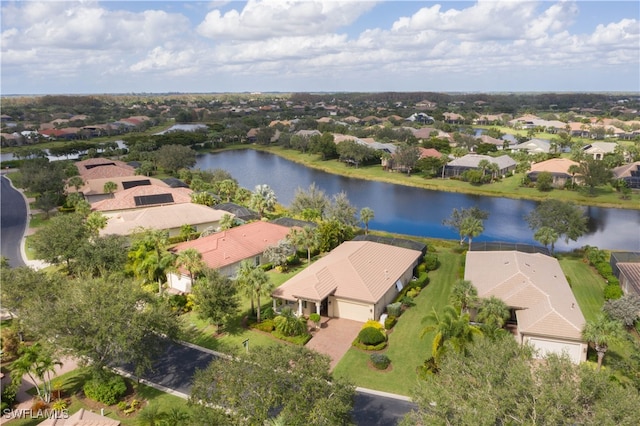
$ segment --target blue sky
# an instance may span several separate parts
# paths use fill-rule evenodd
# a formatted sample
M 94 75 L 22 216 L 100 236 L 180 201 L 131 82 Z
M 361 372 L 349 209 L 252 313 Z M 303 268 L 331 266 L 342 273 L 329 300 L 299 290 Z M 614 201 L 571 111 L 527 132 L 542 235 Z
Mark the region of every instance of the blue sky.
M 279 0 L 221 1 L 1 1 L 1 94 L 93 93 L 357 91 L 456 91 L 469 92 L 572 91 L 640 91 L 640 1 L 527 1 L 503 0 L 459 1 L 309 1 Z

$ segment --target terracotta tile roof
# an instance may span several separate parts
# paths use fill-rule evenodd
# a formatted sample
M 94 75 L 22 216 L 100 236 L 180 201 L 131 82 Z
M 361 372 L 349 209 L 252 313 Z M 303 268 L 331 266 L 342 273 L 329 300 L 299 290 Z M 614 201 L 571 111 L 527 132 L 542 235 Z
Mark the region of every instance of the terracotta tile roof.
M 114 198 L 107 199 L 98 201 L 92 204 L 92 210 L 101 211 L 108 211 L 132 209 L 144 207 L 144 208 L 154 206 L 150 204 L 142 206 L 136 206 L 135 197 L 141 197 L 165 194 L 169 194 L 173 197 L 173 202 L 160 202 L 154 205 L 190 203 L 191 199 L 190 195 L 193 191 L 186 188 L 174 188 L 151 185 L 147 186 L 140 186 L 114 193 Z
M 426 148 L 418 147 L 419 149 L 420 154 L 420 158 L 432 157 L 436 158 L 440 158 L 443 156 L 440 152 L 433 148 Z
M 49 418 L 40 423 L 39 426 L 120 426 L 120 421 L 88 411 L 82 408 L 80 410 L 66 418 Z
M 577 166 L 580 164 L 567 158 L 555 158 L 535 163 L 531 165 L 530 173 L 533 172 L 548 172 L 556 174 L 562 174 L 571 175 L 568 170 L 573 165 Z
M 195 240 L 182 243 L 176 246 L 172 251 L 179 252 L 191 248 L 198 250 L 203 255 L 203 260 L 210 268 L 221 268 L 261 254 L 268 247 L 276 244 L 281 240 L 285 239 L 290 232 L 290 228 L 262 221 L 257 221 L 251 223 L 226 230 Z
M 465 279 L 471 281 L 478 291 L 478 296 L 483 298 L 493 296 L 500 298 L 511 307 L 522 309 L 516 312 L 518 323 L 518 328 L 521 333 L 526 333 L 581 340 L 581 331 L 585 323 L 585 319 L 571 290 L 558 261 L 554 258 L 538 253 L 533 254 L 514 251 L 470 251 L 466 255 Z
M 121 176 L 134 176 L 136 172 L 134 168 L 121 161 L 104 158 L 91 158 L 93 159 L 84 160 L 76 162 L 79 174 L 84 180 L 94 179 L 109 178 Z
M 182 203 L 170 205 L 128 210 L 116 213 L 106 213 L 105 216 L 108 220 L 106 227 L 100 231 L 100 235 L 107 235 L 111 234 L 122 235 L 129 235 L 137 228 L 149 228 L 161 230 L 165 230 L 179 228 L 183 225 L 187 224 L 195 226 L 220 221 L 224 215 L 230 214 L 225 211 L 213 209 L 207 206 L 191 203 Z
M 415 264 L 423 253 L 419 251 L 368 241 L 347 241 L 287 281 L 272 293 L 274 297 L 292 300 L 303 299 L 313 301 L 320 301 L 332 293 L 337 297 L 369 303 L 377 303 L 384 294 L 388 291 L 405 272 Z

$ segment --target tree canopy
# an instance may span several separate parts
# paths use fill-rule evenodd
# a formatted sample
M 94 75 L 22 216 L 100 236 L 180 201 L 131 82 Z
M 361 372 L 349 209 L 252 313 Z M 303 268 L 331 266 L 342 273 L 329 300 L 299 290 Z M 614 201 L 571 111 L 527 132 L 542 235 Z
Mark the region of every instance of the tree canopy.
M 239 424 L 262 425 L 277 419 L 283 424 L 344 425 L 351 424 L 351 414 L 355 389 L 352 385 L 340 379 L 333 380 L 329 372 L 329 358 L 303 347 L 286 345 L 257 348 L 235 360 L 215 359 L 207 369 L 196 373 L 189 402 L 195 407 L 195 418 L 207 422 L 212 418 L 225 418 L 226 424 Z
M 531 213 L 525 217 L 531 229 L 538 230 L 543 227 L 551 228 L 558 236 L 564 236 L 565 244 L 570 240 L 575 241 L 587 231 L 587 218 L 581 208 L 570 202 L 552 199 L 542 201 Z

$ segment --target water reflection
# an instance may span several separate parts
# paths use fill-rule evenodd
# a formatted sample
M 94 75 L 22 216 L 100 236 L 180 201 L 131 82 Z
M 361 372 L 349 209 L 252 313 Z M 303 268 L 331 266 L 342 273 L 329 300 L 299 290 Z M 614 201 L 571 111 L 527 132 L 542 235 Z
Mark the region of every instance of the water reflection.
M 457 239 L 457 235 L 450 229 L 442 224 L 454 208 L 465 208 L 476 206 L 491 213 L 485 224 L 485 232 L 476 240 L 534 243 L 533 234 L 524 218 L 536 205 L 534 201 L 489 197 L 443 192 L 343 177 L 326 173 L 297 164 L 272 154 L 251 150 L 238 150 L 198 156 L 195 168 L 206 169 L 222 168 L 230 172 L 242 186 L 252 189 L 257 185 L 266 183 L 274 190 L 281 204 L 289 205 L 298 187 L 305 189 L 314 182 L 330 196 L 345 190 L 351 203 L 358 208 L 369 207 L 375 211 L 375 219 L 368 225 L 372 229 L 427 237 Z M 589 232 L 576 242 L 559 240 L 556 246 L 560 251 L 588 245 L 621 250 L 640 250 L 640 211 L 589 207 L 585 210 L 589 217 Z

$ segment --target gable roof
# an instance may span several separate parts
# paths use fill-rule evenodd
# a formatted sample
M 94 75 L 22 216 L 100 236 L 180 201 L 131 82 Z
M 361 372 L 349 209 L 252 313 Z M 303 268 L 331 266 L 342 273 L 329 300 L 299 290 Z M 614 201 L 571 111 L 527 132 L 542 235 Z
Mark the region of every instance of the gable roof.
M 211 268 L 221 268 L 261 254 L 267 247 L 275 245 L 281 240 L 286 238 L 291 228 L 262 221 L 257 221 L 243 225 L 193 240 L 182 243 L 174 247 L 172 251 L 179 252 L 193 248 L 201 253 L 203 261 Z
M 287 281 L 272 292 L 272 296 L 293 301 L 300 299 L 315 301 L 320 301 L 332 294 L 337 297 L 368 303 L 377 303 L 405 272 L 415 264 L 422 254 L 420 251 L 368 241 L 347 241 Z
M 191 199 L 190 195 L 193 191 L 186 188 L 173 188 L 165 186 L 148 185 L 144 186 L 139 186 L 113 193 L 114 197 L 98 201 L 92 204 L 92 210 L 103 211 L 108 211 L 132 209 L 157 205 L 161 205 L 185 203 L 191 203 Z
M 620 166 L 612 169 L 612 174 L 613 172 L 614 177 L 618 178 L 629 177 L 633 176 L 631 172 L 636 172 L 636 176 L 640 170 L 640 160 L 632 163 Z
M 516 145 L 511 147 L 512 150 L 527 150 L 528 152 L 539 153 L 537 152 L 549 153 L 551 145 L 549 141 L 543 139 L 539 139 L 535 138 Z
M 129 235 L 138 228 L 150 228 L 160 230 L 178 228 L 186 224 L 192 225 L 207 224 L 213 222 L 219 222 L 225 214 L 230 214 L 225 211 L 213 209 L 207 206 L 191 203 L 182 203 L 172 205 L 151 207 L 140 209 L 134 209 L 116 213 L 108 213 L 104 215 L 108 219 L 106 227 L 100 231 L 101 235 L 117 234 L 118 235 Z
M 471 281 L 478 291 L 478 296 L 483 298 L 495 296 L 501 299 L 510 307 L 518 309 L 516 313 L 519 332 L 580 340 L 582 340 L 581 333 L 585 323 L 585 319 L 571 290 L 558 261 L 554 258 L 538 253 L 525 253 L 517 251 L 469 251 L 466 256 L 465 279 Z

